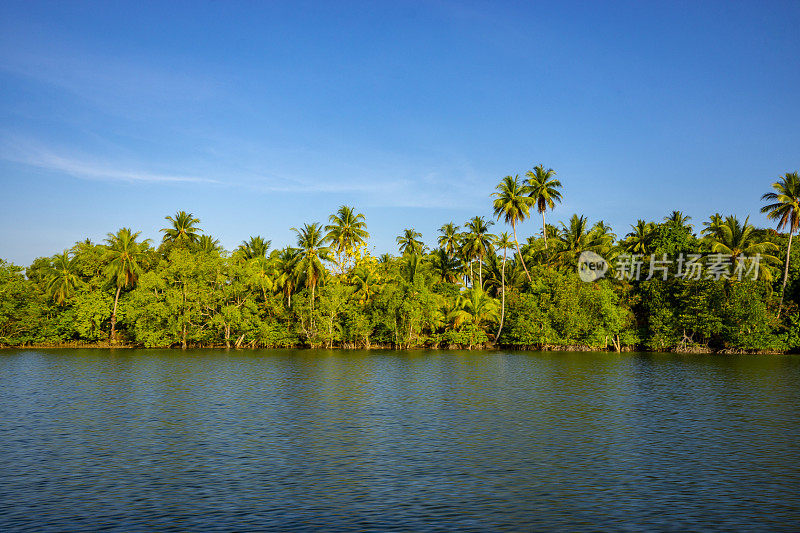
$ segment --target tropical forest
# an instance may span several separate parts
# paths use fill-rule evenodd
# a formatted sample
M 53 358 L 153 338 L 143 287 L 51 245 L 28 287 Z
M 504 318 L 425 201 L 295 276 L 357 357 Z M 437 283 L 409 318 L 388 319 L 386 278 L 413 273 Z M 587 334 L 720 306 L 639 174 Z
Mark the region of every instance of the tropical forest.
M 765 182 L 765 194 L 753 204 L 775 225 L 757 228 L 746 218 L 716 212 L 697 222 L 679 211 L 665 211 L 662 220 L 639 220 L 623 229 L 576 214 L 554 222 L 563 187 L 554 170 L 539 165 L 523 175 L 505 176 L 486 197 L 494 215 L 444 223 L 436 236 L 424 236 L 410 226 L 397 237 L 397 253 L 370 254 L 368 220 L 354 207 L 343 205 L 324 222 L 310 222 L 294 229 L 297 245 L 273 250 L 269 236 L 253 235 L 232 251 L 223 249 L 216 238 L 203 231 L 200 217 L 184 210 L 166 217 L 160 243 L 144 239 L 136 228 L 119 228 L 101 242 L 81 241 L 50 257 L 40 257 L 26 267 L 0 260 L 0 346 L 205 347 L 253 348 L 268 347 L 365 348 L 503 348 L 630 351 L 634 350 L 741 353 L 776 353 L 800 349 L 800 256 L 791 241 L 800 221 L 800 179 L 796 171 Z M 733 265 L 742 257 L 759 257 L 758 271 L 744 276 L 682 276 L 675 261 L 656 276 L 646 274 L 649 261 L 666 258 L 693 257 L 701 264 L 722 259 Z M 613 265 L 605 275 L 589 283 L 578 276 L 579 256 L 592 251 Z M 642 276 L 621 276 L 614 268 L 614 258 L 641 258 Z M 520 241 L 517 233 L 533 224 L 532 236 Z

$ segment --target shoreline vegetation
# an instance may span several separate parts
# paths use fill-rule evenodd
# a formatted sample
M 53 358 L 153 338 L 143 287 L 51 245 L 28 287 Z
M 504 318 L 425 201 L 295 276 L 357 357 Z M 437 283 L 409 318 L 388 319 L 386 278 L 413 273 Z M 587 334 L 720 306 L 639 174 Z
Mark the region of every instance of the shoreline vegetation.
M 390 345 L 372 345 L 368 348 L 354 344 L 333 344 L 328 350 L 341 351 L 443 351 L 494 351 L 499 350 L 541 352 L 596 352 L 625 353 L 650 352 L 684 354 L 745 355 L 783 355 L 791 352 L 784 350 L 739 349 L 729 348 L 715 350 L 703 345 L 680 346 L 659 350 L 651 350 L 634 346 L 622 346 L 620 350 L 616 350 L 612 347 L 595 347 L 584 345 L 497 345 L 493 344 L 481 345 L 441 345 L 434 347 L 427 346 L 402 348 Z M 52 350 L 75 349 L 100 350 L 124 350 L 147 349 L 147 347 L 134 343 L 70 341 L 58 344 L 0 345 L 0 350 Z M 308 345 L 284 346 L 262 346 L 228 347 L 223 344 L 217 345 L 208 345 L 186 346 L 191 350 L 220 350 L 248 351 L 268 349 L 285 349 L 316 350 L 321 348 Z M 180 346 L 150 347 L 156 349 L 182 350 Z
M 274 250 L 264 236 L 252 236 L 233 251 L 223 250 L 215 238 L 202 232 L 199 219 L 184 210 L 168 217 L 161 242 L 155 245 L 127 227 L 110 234 L 102 244 L 84 240 L 52 257 L 41 257 L 25 268 L 0 260 L 0 347 L 9 348 L 201 348 L 486 349 L 490 348 L 581 351 L 667 351 L 685 353 L 786 353 L 800 349 L 800 257 L 792 241 L 800 220 L 800 179 L 795 171 L 781 176 L 762 198 L 761 211 L 777 223 L 775 228 L 755 228 L 748 220 L 716 213 L 696 226 L 678 210 L 657 221 L 640 220 L 618 234 L 601 220 L 593 224 L 579 214 L 552 226 L 545 216 L 562 201 L 562 185 L 555 172 L 540 165 L 521 176 L 504 176 L 490 197 L 493 218 L 475 216 L 461 225 L 447 222 L 427 244 L 413 227 L 397 236 L 398 254 L 370 255 L 366 218 L 353 207 L 343 206 L 324 223 L 308 223 L 295 230 L 297 246 Z M 633 253 L 643 259 L 697 255 L 702 263 L 724 256 L 732 265 L 739 257 L 760 257 L 758 278 L 680 278 L 680 266 L 668 265 L 663 278 L 632 280 L 611 269 L 604 278 L 585 283 L 578 275 L 578 257 L 590 251 L 610 261 Z M 530 217 L 542 218 L 537 234 L 520 241 L 517 230 L 528 227 Z

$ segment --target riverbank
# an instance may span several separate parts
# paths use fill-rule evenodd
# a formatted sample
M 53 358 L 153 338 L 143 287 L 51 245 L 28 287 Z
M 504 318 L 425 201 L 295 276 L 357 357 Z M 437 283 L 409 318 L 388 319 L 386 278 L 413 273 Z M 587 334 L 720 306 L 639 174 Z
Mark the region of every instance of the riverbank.
M 629 353 L 645 351 L 659 353 L 723 355 L 783 355 L 793 353 L 793 351 L 774 351 L 762 350 L 724 349 L 715 350 L 707 346 L 688 346 L 659 350 L 655 350 L 632 346 L 622 346 L 617 352 L 612 345 L 606 348 L 583 345 L 523 345 L 487 344 L 468 346 L 450 344 L 434 346 L 401 347 L 389 345 L 379 345 L 375 344 L 367 346 L 347 345 L 337 345 L 326 347 L 303 345 L 281 346 L 249 346 L 237 347 L 221 345 L 190 345 L 185 348 L 177 346 L 146 347 L 140 344 L 126 343 L 92 343 L 70 342 L 58 344 L 0 345 L 0 350 L 27 349 L 33 350 L 41 349 L 162 349 L 180 351 L 184 349 L 217 349 L 243 351 L 279 349 L 308 350 L 367 351 L 417 351 L 421 350 L 438 351 L 473 351 L 506 350 L 542 352 L 588 352 Z

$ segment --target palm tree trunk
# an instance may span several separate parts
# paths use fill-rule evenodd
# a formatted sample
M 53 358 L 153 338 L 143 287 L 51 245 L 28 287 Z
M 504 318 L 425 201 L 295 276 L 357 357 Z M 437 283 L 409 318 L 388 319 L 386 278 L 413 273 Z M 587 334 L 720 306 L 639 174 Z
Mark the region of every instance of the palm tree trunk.
M 115 296 L 114 305 L 111 320 L 111 327 L 110 340 L 112 343 L 116 341 L 116 327 L 117 315 L 118 301 L 121 290 L 121 286 L 118 285 L 117 290 Z
M 312 284 L 311 289 L 311 303 L 310 308 L 311 312 L 310 321 L 311 330 L 313 333 L 314 325 L 314 319 L 313 314 L 314 310 L 315 290 L 315 284 Z
M 516 246 L 521 263 L 526 274 L 527 278 L 530 282 L 532 281 L 529 273 L 525 264 L 521 251 L 519 243 L 517 239 L 515 224 L 512 220 L 512 229 Z
M 479 283 L 481 290 L 482 288 L 482 258 L 479 258 Z
M 543 233 L 545 244 L 545 245 L 546 250 L 548 246 L 547 241 L 547 236 L 545 220 L 545 214 L 543 210 L 541 213 L 542 217 L 543 229 Z
M 473 261 L 474 260 L 470 259 L 470 283 L 473 288 L 474 286 L 474 276 L 473 265 Z
M 506 256 L 507 252 L 504 247 L 504 254 L 502 266 L 501 277 L 501 314 L 499 327 L 494 342 L 497 343 L 502 330 L 504 319 L 505 293 L 505 272 Z
M 787 283 L 789 267 L 790 253 L 793 235 L 794 230 L 790 227 L 790 234 L 787 249 L 783 281 L 781 294 L 779 304 L 778 316 L 779 318 L 782 310 L 782 304 L 785 292 L 785 288 Z

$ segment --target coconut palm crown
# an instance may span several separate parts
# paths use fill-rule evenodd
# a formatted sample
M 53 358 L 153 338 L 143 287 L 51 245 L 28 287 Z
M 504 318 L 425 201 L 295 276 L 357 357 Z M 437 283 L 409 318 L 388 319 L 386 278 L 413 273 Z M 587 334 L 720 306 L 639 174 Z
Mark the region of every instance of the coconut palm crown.
M 561 182 L 555 178 L 556 172 L 552 169 L 545 170 L 542 165 L 538 165 L 532 170 L 527 172 L 525 184 L 529 196 L 534 200 L 537 210 L 542 215 L 542 231 L 545 242 L 545 248 L 547 248 L 547 231 L 545 221 L 545 212 L 549 209 L 551 210 L 555 208 L 555 202 L 562 202 L 562 195 L 559 190 L 562 186 Z
M 196 243 L 202 230 L 197 225 L 201 221 L 192 214 L 184 211 L 179 211 L 173 216 L 168 216 L 164 219 L 170 221 L 170 226 L 159 230 L 164 233 L 163 241 L 174 243 Z

